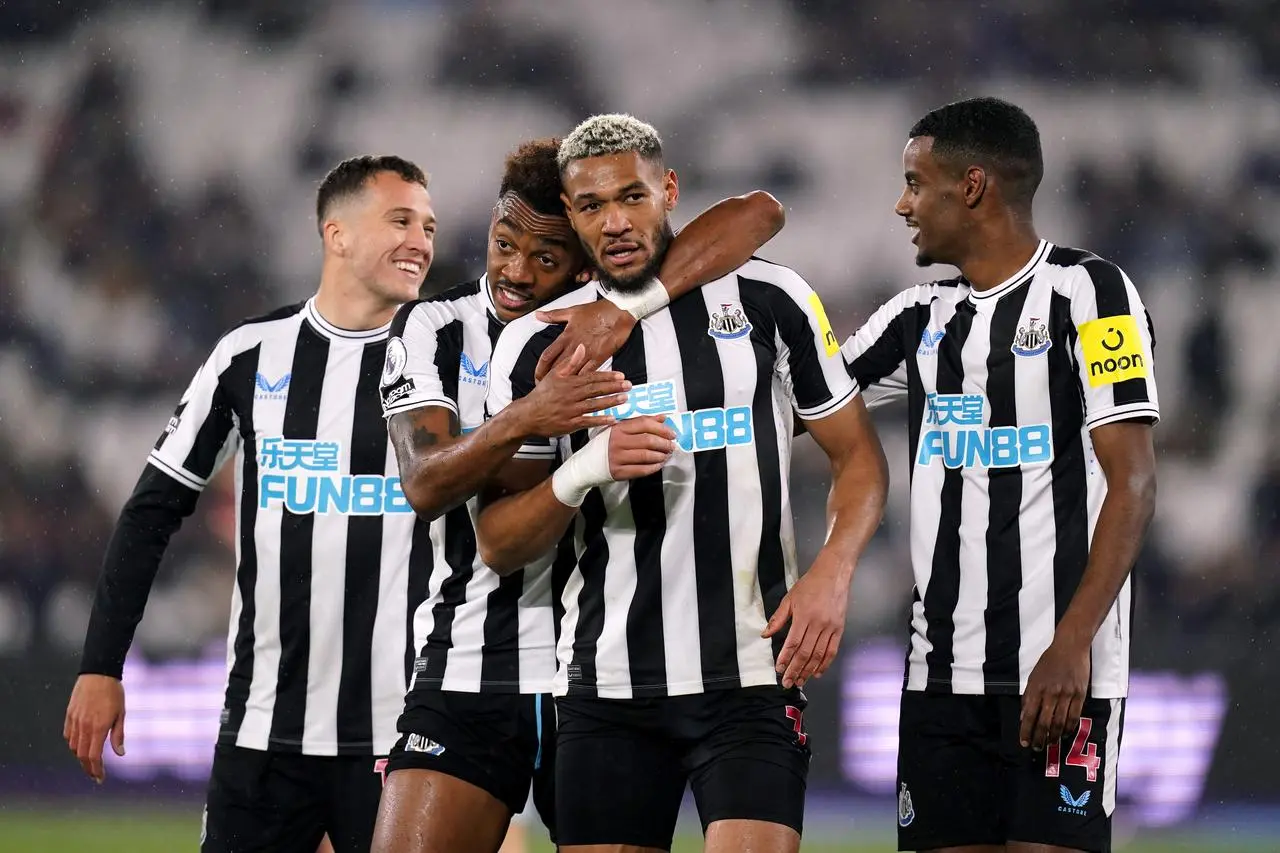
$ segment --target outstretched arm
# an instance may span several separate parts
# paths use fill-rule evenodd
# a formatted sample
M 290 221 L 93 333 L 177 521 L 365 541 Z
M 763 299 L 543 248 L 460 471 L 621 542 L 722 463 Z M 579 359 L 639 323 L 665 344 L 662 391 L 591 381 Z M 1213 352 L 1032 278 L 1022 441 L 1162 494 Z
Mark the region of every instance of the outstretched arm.
M 785 224 L 785 208 L 768 192 L 757 190 L 745 195 L 724 199 L 701 213 L 681 230 L 672 244 L 655 279 L 645 291 L 626 297 L 617 294 L 578 307 L 538 313 L 539 318 L 554 324 L 567 323 L 564 333 L 542 354 L 535 376 L 542 377 L 563 353 L 570 352 L 578 345 L 586 345 L 589 359 L 602 363 L 616 352 L 626 340 L 638 320 L 664 307 L 667 303 L 728 274 L 748 261 L 754 252 L 779 232 Z

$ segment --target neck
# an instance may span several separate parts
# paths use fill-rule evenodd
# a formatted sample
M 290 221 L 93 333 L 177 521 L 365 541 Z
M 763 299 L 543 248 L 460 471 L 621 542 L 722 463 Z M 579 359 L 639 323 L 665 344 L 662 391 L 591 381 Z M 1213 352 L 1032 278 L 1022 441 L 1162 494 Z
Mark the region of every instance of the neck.
M 1040 240 L 1030 219 L 1020 219 L 1010 214 L 1006 220 L 992 223 L 990 227 L 980 229 L 971 252 L 958 266 L 963 276 L 975 290 L 981 292 L 998 286 L 1016 273 L 1031 259 L 1039 245 Z
M 399 305 L 377 296 L 345 272 L 326 265 L 321 277 L 321 283 L 316 295 L 316 309 L 325 320 L 339 328 L 351 331 L 361 331 L 379 328 L 391 321 Z

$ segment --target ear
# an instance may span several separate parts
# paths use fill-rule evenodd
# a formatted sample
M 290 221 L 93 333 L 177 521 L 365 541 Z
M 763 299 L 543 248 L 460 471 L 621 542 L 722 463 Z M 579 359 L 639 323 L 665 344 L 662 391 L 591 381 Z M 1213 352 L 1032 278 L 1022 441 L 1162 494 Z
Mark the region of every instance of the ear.
M 668 169 L 664 177 L 665 210 L 670 211 L 676 207 L 679 195 L 678 177 L 674 170 Z
M 963 202 L 971 209 L 977 207 L 985 194 L 988 184 L 988 176 L 983 168 L 975 165 L 968 168 L 965 173 L 962 184 Z
M 322 226 L 323 241 L 327 252 L 343 258 L 348 254 L 349 246 L 349 235 L 340 222 L 334 219 L 327 219 Z

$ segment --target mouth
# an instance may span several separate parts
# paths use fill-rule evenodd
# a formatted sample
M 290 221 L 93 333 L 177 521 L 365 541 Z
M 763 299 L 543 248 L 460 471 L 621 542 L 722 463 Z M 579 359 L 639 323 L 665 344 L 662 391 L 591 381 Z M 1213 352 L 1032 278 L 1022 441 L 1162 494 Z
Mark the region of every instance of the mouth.
M 603 256 L 612 267 L 624 268 L 639 260 L 643 254 L 643 249 L 640 244 L 633 242 L 620 241 L 610 244 L 604 251 Z
M 524 313 L 532 306 L 534 299 L 532 295 L 500 282 L 495 284 L 493 288 L 493 293 L 495 301 L 499 306 L 511 312 Z
M 416 280 L 421 280 L 425 272 L 425 266 L 422 261 L 410 259 L 402 259 L 392 262 L 396 269 Z
M 915 222 L 908 220 L 906 223 L 912 234 L 910 242 L 914 245 L 918 245 L 920 234 L 920 226 Z

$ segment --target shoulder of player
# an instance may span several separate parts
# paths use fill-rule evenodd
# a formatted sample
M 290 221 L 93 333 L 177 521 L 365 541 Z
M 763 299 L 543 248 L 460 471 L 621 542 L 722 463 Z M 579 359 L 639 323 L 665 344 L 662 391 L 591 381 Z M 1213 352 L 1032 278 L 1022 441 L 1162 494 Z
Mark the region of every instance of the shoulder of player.
M 278 334 L 295 335 L 307 302 L 303 301 L 277 308 L 264 314 L 244 319 L 227 329 L 220 337 L 211 350 L 211 360 L 222 362 L 229 362 L 231 358 L 259 344 L 264 340 Z
M 422 326 L 429 330 L 436 330 L 451 322 L 465 320 L 472 315 L 483 316 L 485 309 L 480 293 L 480 284 L 478 279 L 451 287 L 433 296 L 412 301 L 401 306 L 392 322 L 390 333 L 392 337 L 404 337 L 408 328 Z
M 500 370 L 510 371 L 524 353 L 529 352 L 538 355 L 558 337 L 562 330 L 562 326 L 548 324 L 538 319 L 534 311 L 512 321 L 505 326 L 494 345 L 492 362 Z M 556 310 L 585 304 L 599 297 L 598 285 L 593 282 L 575 289 L 542 306 L 539 310 Z
M 1069 297 L 1083 287 L 1093 289 L 1113 287 L 1124 288 L 1130 281 L 1127 275 L 1119 265 L 1088 250 L 1054 245 L 1045 258 L 1045 264 L 1058 274 L 1052 281 L 1054 289 Z

